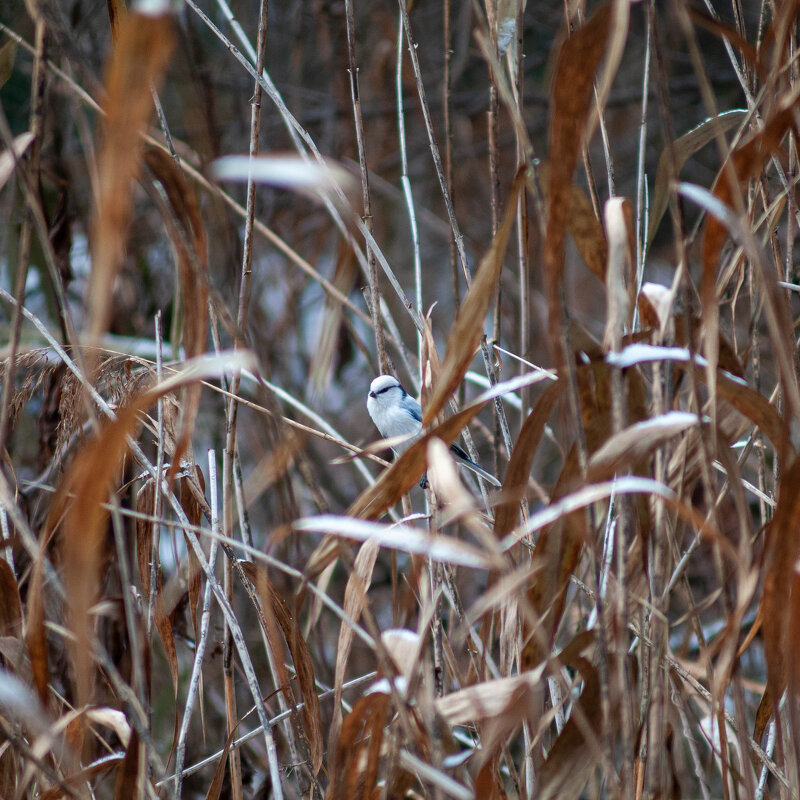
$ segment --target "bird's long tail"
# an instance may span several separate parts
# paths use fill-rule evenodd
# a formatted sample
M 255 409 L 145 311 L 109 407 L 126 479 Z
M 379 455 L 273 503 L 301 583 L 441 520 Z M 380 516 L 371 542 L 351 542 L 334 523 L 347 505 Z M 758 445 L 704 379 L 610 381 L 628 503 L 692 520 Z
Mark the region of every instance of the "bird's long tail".
M 501 487 L 501 482 L 493 475 L 485 470 L 469 458 L 468 454 L 458 445 L 453 444 L 449 447 L 451 451 L 463 465 L 494 486 Z

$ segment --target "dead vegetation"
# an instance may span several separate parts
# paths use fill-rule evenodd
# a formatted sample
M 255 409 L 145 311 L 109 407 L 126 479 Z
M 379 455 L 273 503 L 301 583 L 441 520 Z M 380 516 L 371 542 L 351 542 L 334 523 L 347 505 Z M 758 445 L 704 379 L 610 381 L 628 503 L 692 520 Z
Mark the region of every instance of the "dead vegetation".
M 104 11 L 77 0 L 69 13 L 52 1 L 17 9 L 0 25 L 0 200 L 5 218 L 0 276 L 0 798 L 127 797 L 285 798 L 797 798 L 800 779 L 800 582 L 800 488 L 796 241 L 798 215 L 798 3 L 519 3 L 301 3 L 230 7 L 224 0 L 142 12 L 111 0 Z M 426 434 L 388 466 L 364 407 L 369 381 L 384 371 L 395 373 L 421 397 Z M 445 445 L 460 438 L 472 455 L 504 481 L 496 493 L 458 472 Z

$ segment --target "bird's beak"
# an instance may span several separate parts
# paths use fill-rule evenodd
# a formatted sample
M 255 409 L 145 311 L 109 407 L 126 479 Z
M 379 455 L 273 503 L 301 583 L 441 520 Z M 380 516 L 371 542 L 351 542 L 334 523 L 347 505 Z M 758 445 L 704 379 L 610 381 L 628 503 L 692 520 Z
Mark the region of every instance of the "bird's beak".
M 369 397 L 374 398 L 376 397 L 376 394 L 374 392 L 370 391 L 369 393 Z

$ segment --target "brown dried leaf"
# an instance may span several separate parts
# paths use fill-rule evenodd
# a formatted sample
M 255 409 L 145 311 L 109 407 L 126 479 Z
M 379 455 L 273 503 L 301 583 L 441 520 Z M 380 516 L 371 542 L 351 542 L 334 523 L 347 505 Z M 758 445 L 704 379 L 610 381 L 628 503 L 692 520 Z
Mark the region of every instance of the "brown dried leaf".
M 774 711 L 787 684 L 789 669 L 787 661 L 791 643 L 788 636 L 792 609 L 791 589 L 797 560 L 800 555 L 800 459 L 795 459 L 782 475 L 775 513 L 767 531 L 764 559 L 765 573 L 762 599 L 764 651 L 767 664 L 767 686 L 758 711 L 754 738 L 759 742 L 769 718 Z M 793 685 L 794 692 L 799 687 Z
M 500 540 L 511 531 L 519 514 L 519 504 L 526 493 L 530 471 L 535 454 L 546 424 L 564 388 L 564 381 L 560 379 L 546 388 L 525 422 L 514 446 L 504 478 L 500 504 L 496 507 L 494 529 L 495 536 Z
M 747 111 L 737 109 L 720 113 L 707 119 L 674 141 L 672 145 L 675 161 L 675 171 L 679 174 L 686 161 L 693 155 L 716 138 L 719 133 L 727 132 L 730 128 L 743 122 L 747 115 Z M 670 189 L 673 176 L 670 171 L 671 155 L 669 148 L 664 148 L 659 159 L 653 191 L 653 197 L 648 225 L 648 247 L 651 243 L 667 207 Z
M 460 308 L 449 335 L 445 354 L 438 383 L 434 386 L 428 405 L 423 407 L 423 425 L 427 426 L 443 408 L 446 402 L 461 382 L 473 358 L 483 336 L 484 324 L 491 300 L 497 288 L 502 268 L 503 260 L 511 229 L 516 219 L 517 198 L 523 186 L 524 174 L 521 170 L 517 175 L 508 196 L 503 221 L 473 278 L 469 291 Z M 448 444 L 453 440 L 440 435 Z
M 621 346 L 622 339 L 632 320 L 633 302 L 636 284 L 635 267 L 635 237 L 632 206 L 629 200 L 619 197 L 612 197 L 606 203 L 604 209 L 604 218 L 608 247 L 608 264 L 606 272 L 606 292 L 607 314 L 604 339 L 604 349 L 618 351 Z
M 117 771 L 114 795 L 114 800 L 128 800 L 139 795 L 138 779 L 139 775 L 139 738 L 134 728 L 131 733 L 125 756 Z
M 22 609 L 17 581 L 13 571 L 7 561 L 0 556 L 0 636 L 20 636 L 22 632 Z
M 565 360 L 561 344 L 561 283 L 567 222 L 573 175 L 582 144 L 594 87 L 595 72 L 605 51 L 610 19 L 610 7 L 606 4 L 598 8 L 581 29 L 564 41 L 558 55 L 552 93 L 549 138 L 550 179 L 548 193 L 548 209 L 544 258 L 551 348 L 558 368 Z
M 376 692 L 359 698 L 342 725 L 341 736 L 334 752 L 335 768 L 332 773 L 326 800 L 370 800 L 376 787 L 378 765 L 384 730 L 390 708 L 391 698 L 387 694 Z
M 34 564 L 27 602 L 27 617 L 25 638 L 35 685 L 40 701 L 46 706 L 49 701 L 49 675 L 48 654 L 44 621 L 43 564 L 44 553 L 40 551 Z
M 450 725 L 462 725 L 472 722 L 478 722 L 491 719 L 502 713 L 512 699 L 518 695 L 519 691 L 537 687 L 542 683 L 545 666 L 541 664 L 537 669 L 523 672 L 517 675 L 482 682 L 451 693 L 436 700 L 436 711 Z
M 347 581 L 344 598 L 343 609 L 347 618 L 357 622 L 367 602 L 367 592 L 372 579 L 372 574 L 379 550 L 379 544 L 373 541 L 367 541 L 361 547 L 355 559 L 353 570 Z M 342 734 L 341 748 L 345 746 L 344 731 L 342 724 L 341 699 L 347 664 L 355 635 L 353 629 L 344 620 L 340 627 L 335 668 L 334 699 L 333 704 L 334 710 L 328 740 L 330 752 L 336 753 L 340 730 Z M 340 776 L 333 775 L 332 782 L 336 779 L 342 780 Z
M 322 764 L 324 745 L 322 731 L 321 715 L 312 660 L 307 644 L 288 605 L 268 577 L 264 567 L 250 562 L 241 562 L 245 573 L 257 589 L 265 614 L 269 611 L 274 613 L 290 651 L 295 668 L 299 685 L 305 702 L 302 711 L 305 735 L 310 747 L 312 768 L 316 776 Z
M 192 358 L 205 351 L 207 334 L 208 272 L 206 231 L 200 213 L 196 196 L 171 157 L 161 149 L 151 148 L 144 153 L 144 161 L 162 186 L 173 213 L 165 217 L 165 223 L 176 257 L 183 301 L 183 341 L 187 357 Z M 180 467 L 182 458 L 189 448 L 202 390 L 201 384 L 186 387 L 184 401 L 181 407 L 181 426 L 170 472 L 170 480 Z
M 591 201 L 581 188 L 573 184 L 570 189 L 569 212 L 566 222 L 568 232 L 572 237 L 579 252 L 592 273 L 604 284 L 607 261 L 607 243 L 603 226 L 594 211 Z M 540 180 L 544 189 L 548 186 L 550 173 L 549 164 L 543 163 L 538 166 Z M 528 177 L 530 187 L 531 176 Z
M 587 483 L 598 482 L 609 478 L 621 469 L 626 469 L 637 464 L 666 442 L 698 424 L 697 414 L 687 412 L 673 411 L 629 426 L 607 440 L 590 458 L 586 479 Z
M 593 747 L 588 744 L 581 727 L 576 720 L 577 713 L 573 712 L 551 749 L 539 773 L 537 800 L 570 800 L 579 797 L 598 761 L 598 746 Z M 577 705 L 595 738 L 599 737 L 602 725 L 600 681 L 597 671 L 587 660 L 581 658 L 575 660 L 586 682 Z
M 133 183 L 138 175 L 141 146 L 140 132 L 146 127 L 153 112 L 151 89 L 161 84 L 173 49 L 172 19 L 167 15 L 149 15 L 133 12 L 126 16 L 120 27 L 119 39 L 106 75 L 106 133 L 99 157 L 98 170 L 100 187 L 93 228 L 92 267 L 89 301 L 89 332 L 92 339 L 98 338 L 108 327 L 114 283 L 123 255 L 126 236 L 132 208 Z

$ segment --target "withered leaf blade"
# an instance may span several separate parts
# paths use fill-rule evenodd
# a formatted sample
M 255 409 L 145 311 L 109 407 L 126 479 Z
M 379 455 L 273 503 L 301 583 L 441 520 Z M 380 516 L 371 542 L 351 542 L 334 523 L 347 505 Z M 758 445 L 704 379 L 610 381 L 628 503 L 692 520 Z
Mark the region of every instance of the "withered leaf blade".
M 519 504 L 525 495 L 528 479 L 535 454 L 548 420 L 564 388 L 564 380 L 559 380 L 547 387 L 524 423 L 513 449 L 503 483 L 502 499 L 496 509 L 494 531 L 497 538 L 501 539 L 512 530 L 519 513 Z
M 316 776 L 322 764 L 324 747 L 320 706 L 316 688 L 315 677 L 311 655 L 306 642 L 288 605 L 275 586 L 268 578 L 266 571 L 262 566 L 249 562 L 243 562 L 242 566 L 246 574 L 256 588 L 262 601 L 262 607 L 269 610 L 274 614 L 286 640 L 295 668 L 299 685 L 303 695 L 304 703 L 302 711 L 305 735 L 310 747 L 312 768 Z
M 372 576 L 380 545 L 368 540 L 360 548 L 354 562 L 354 568 L 346 584 L 343 608 L 347 618 L 358 621 L 367 602 L 367 591 L 372 581 Z M 334 710 L 328 738 L 329 751 L 338 753 L 337 747 L 343 747 L 345 742 L 341 708 L 342 687 L 355 634 L 351 626 L 343 621 L 340 628 L 335 669 L 334 700 Z M 338 754 L 333 765 L 337 771 L 332 777 L 332 782 L 340 779 Z M 343 740 L 338 740 L 341 732 Z
M 132 209 L 133 183 L 138 175 L 141 149 L 141 133 L 146 127 L 153 112 L 152 87 L 161 85 L 173 48 L 172 19 L 167 15 L 148 15 L 132 12 L 121 22 L 119 38 L 106 76 L 106 129 L 98 163 L 99 193 L 93 226 L 92 269 L 89 298 L 89 335 L 94 340 L 107 329 L 110 316 L 114 281 L 121 263 Z
M 609 27 L 610 7 L 606 4 L 598 8 L 584 26 L 562 44 L 557 60 L 552 96 L 549 137 L 549 152 L 550 174 L 548 193 L 547 232 L 544 250 L 544 257 L 551 347 L 557 367 L 563 364 L 560 290 L 564 255 L 566 230 L 573 175 L 582 143 L 594 87 L 594 76 L 605 50 Z
M 726 132 L 732 127 L 741 123 L 748 113 L 741 109 L 733 109 L 708 118 L 672 143 L 672 150 L 675 160 L 675 170 L 679 173 L 687 160 L 715 138 L 719 132 Z M 653 197 L 648 225 L 648 246 L 651 244 L 663 216 L 667 208 L 671 181 L 678 176 L 672 176 L 670 170 L 671 153 L 666 147 L 659 159 L 653 191 Z
M 423 408 L 423 425 L 428 425 L 442 409 L 447 400 L 462 381 L 480 343 L 485 319 L 500 277 L 505 252 L 511 230 L 516 218 L 517 198 L 524 184 L 524 174 L 521 170 L 517 175 L 508 196 L 503 221 L 476 272 L 469 291 L 459 311 L 448 337 L 445 355 L 442 361 L 438 383 L 434 387 L 427 407 Z
M 15 574 L 11 567 L 5 559 L 0 558 L 0 636 L 19 636 L 22 632 L 22 610 L 18 586 Z
M 792 608 L 791 589 L 797 560 L 800 555 L 800 459 L 796 458 L 782 476 L 775 513 L 767 531 L 766 548 L 764 559 L 766 568 L 762 599 L 764 651 L 767 667 L 767 685 L 757 717 L 754 738 L 759 741 L 768 720 L 776 708 L 787 684 L 789 669 L 788 659 L 791 643 L 788 636 Z M 799 688 L 793 685 L 793 692 Z
M 537 797 L 541 800 L 577 800 L 599 759 L 597 742 L 602 726 L 600 679 L 596 670 L 586 659 L 578 658 L 577 663 L 586 682 L 577 705 L 595 738 L 594 747 L 586 740 L 582 727 L 577 723 L 573 712 L 551 749 L 539 773 L 539 791 Z

